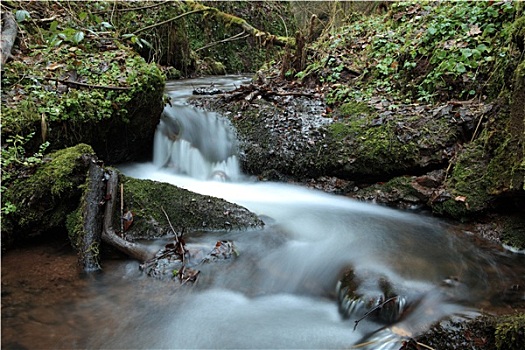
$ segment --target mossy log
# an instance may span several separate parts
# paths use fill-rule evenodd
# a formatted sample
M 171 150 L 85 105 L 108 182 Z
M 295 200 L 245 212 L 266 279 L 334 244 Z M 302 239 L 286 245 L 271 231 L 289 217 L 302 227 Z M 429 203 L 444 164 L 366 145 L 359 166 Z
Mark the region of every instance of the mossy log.
M 228 26 L 233 25 L 238 27 L 252 36 L 260 39 L 263 45 L 270 44 L 285 47 L 295 48 L 295 38 L 289 37 L 277 36 L 267 32 L 262 31 L 254 27 L 245 20 L 230 14 L 225 13 L 216 8 L 206 6 L 194 1 L 186 1 L 186 5 L 194 12 L 207 12 L 212 14 L 217 19 L 221 21 Z

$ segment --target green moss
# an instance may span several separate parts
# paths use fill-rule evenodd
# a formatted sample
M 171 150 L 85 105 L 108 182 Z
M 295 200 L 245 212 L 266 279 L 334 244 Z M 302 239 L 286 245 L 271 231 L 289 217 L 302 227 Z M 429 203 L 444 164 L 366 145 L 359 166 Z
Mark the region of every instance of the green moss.
M 17 56 L 3 66 L 2 82 L 2 137 L 6 139 L 15 135 L 25 135 L 35 132 L 36 137 L 28 146 L 27 153 L 34 153 L 44 141 L 50 141 L 50 148 L 55 150 L 81 143 L 89 143 L 106 161 L 123 161 L 126 159 L 108 159 L 103 151 L 122 152 L 118 143 L 122 141 L 130 146 L 127 154 L 134 156 L 133 146 L 138 143 L 137 149 L 145 149 L 137 140 L 143 138 L 152 141 L 147 132 L 153 133 L 156 122 L 152 115 L 160 118 L 165 77 L 156 65 L 148 63 L 130 48 L 116 42 L 108 49 L 102 50 L 90 40 L 86 39 L 85 45 L 74 45 L 69 42 L 48 46 L 40 45 L 38 50 L 33 50 Z M 42 35 L 50 35 L 46 28 L 36 27 L 37 21 L 25 28 L 29 32 L 37 31 L 25 39 L 28 46 L 36 46 Z M 131 128 L 125 134 L 120 130 L 134 123 L 148 128 Z M 68 23 L 64 18 L 61 26 L 67 27 Z M 79 84 L 57 82 L 70 80 Z
M 466 198 L 466 202 L 458 201 L 452 199 L 443 203 L 445 213 L 449 210 L 452 215 L 458 218 L 458 214 L 465 214 L 470 211 L 474 212 L 482 210 L 487 206 L 491 197 L 489 192 L 491 179 L 486 170 L 488 161 L 483 146 L 479 142 L 475 142 L 468 145 L 465 149 L 459 156 L 451 177 L 448 182 L 448 186 L 453 189 L 453 193 L 454 197 L 461 196 Z
M 519 250 L 525 250 L 525 218 L 518 214 L 519 215 L 513 215 L 506 217 L 504 222 L 503 227 L 501 238 L 502 243 Z
M 93 154 L 92 148 L 84 143 L 79 145 L 52 153 L 48 156 L 50 160 L 39 166 L 33 175 L 16 181 L 6 190 L 4 199 L 14 203 L 18 209 L 8 217 L 14 222 L 14 228 L 24 234 L 29 234 L 37 232 L 44 232 L 64 226 L 67 215 L 77 207 L 79 198 L 82 192 L 81 187 L 86 178 L 87 166 L 82 158 L 83 154 Z
M 517 313 L 519 314 L 505 316 L 499 319 L 496 325 L 495 337 L 496 339 L 496 347 L 498 350 L 502 349 L 509 350 L 519 350 L 525 348 L 525 313 Z
M 81 206 L 74 211 L 67 215 L 66 222 L 66 226 L 68 234 L 69 239 L 72 246 L 75 250 L 79 249 L 81 245 L 81 238 L 83 231 L 83 222 Z
M 361 114 L 370 115 L 372 115 L 374 111 L 369 107 L 367 103 L 355 101 L 354 101 L 344 103 L 340 106 L 339 106 L 336 113 L 339 114 L 344 117 L 348 117 Z
M 170 230 L 170 225 L 163 211 L 167 214 L 174 228 L 179 232 L 183 230 L 188 231 L 200 231 L 235 230 L 260 227 L 263 223 L 253 214 L 243 208 L 214 197 L 204 196 L 185 190 L 169 184 L 146 180 L 142 180 L 121 176 L 121 180 L 124 186 L 124 199 L 125 209 L 133 213 L 133 225 L 127 234 L 135 238 L 140 237 L 144 238 L 159 237 L 167 234 Z M 115 219 L 119 220 L 119 213 Z
M 358 174 L 364 174 L 379 173 L 388 174 L 394 172 L 399 172 L 404 167 L 411 167 L 418 151 L 416 145 L 411 142 L 401 142 L 395 135 L 393 123 L 385 123 L 381 125 L 373 126 L 369 125 L 370 116 L 367 118 L 354 118 L 330 124 L 328 127 L 332 139 L 342 144 L 349 157 L 353 159 L 351 163 L 354 172 Z
M 78 169 L 78 164 L 82 162 L 82 155 L 94 153 L 90 146 L 83 144 L 77 146 L 60 150 L 48 155 L 53 160 L 40 167 L 34 175 L 27 181 L 32 193 L 38 193 L 49 192 L 54 197 L 60 197 L 65 193 L 73 190 L 78 186 L 73 175 Z
M 451 176 L 446 183 L 454 197 L 461 196 L 467 200 L 454 203 L 453 199 L 438 205 L 438 211 L 448 213 L 454 216 L 471 214 L 480 212 L 490 207 L 494 199 L 501 195 L 514 193 L 524 190 L 525 174 L 523 167 L 525 150 L 524 146 L 525 136 L 525 89 L 523 82 L 523 72 L 525 64 L 523 61 L 515 71 L 513 92 L 504 94 L 501 98 L 502 108 L 494 115 L 490 117 L 479 137 L 464 148 L 459 154 Z

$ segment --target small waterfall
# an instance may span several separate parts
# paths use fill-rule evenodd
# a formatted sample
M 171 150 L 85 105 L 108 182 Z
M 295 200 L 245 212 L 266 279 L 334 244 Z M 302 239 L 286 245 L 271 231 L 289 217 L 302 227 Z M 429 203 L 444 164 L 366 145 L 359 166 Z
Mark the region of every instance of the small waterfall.
M 155 133 L 153 163 L 158 167 L 168 167 L 173 169 L 176 173 L 185 175 L 201 180 L 234 181 L 242 178 L 238 159 L 236 154 L 237 150 L 235 133 L 233 127 L 228 120 L 215 113 L 198 110 L 194 107 L 182 104 L 174 105 L 165 107 L 160 123 Z

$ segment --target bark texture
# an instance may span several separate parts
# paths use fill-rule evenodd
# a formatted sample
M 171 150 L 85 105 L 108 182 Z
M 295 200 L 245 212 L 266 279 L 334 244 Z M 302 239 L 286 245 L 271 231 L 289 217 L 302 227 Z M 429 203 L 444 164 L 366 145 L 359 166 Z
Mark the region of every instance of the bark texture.
M 11 55 L 11 51 L 18 32 L 17 24 L 13 15 L 11 12 L 4 12 L 2 15 L 2 24 L 0 46 L 0 70 Z
M 113 221 L 115 210 L 115 206 L 118 196 L 118 175 L 116 171 L 112 169 L 108 169 L 108 176 L 106 192 L 106 196 L 107 200 L 104 215 L 104 221 L 102 233 L 102 238 L 104 242 L 111 245 L 129 256 L 142 262 L 144 262 L 154 257 L 155 253 L 150 252 L 145 246 L 136 243 L 130 242 L 117 235 L 113 226 Z

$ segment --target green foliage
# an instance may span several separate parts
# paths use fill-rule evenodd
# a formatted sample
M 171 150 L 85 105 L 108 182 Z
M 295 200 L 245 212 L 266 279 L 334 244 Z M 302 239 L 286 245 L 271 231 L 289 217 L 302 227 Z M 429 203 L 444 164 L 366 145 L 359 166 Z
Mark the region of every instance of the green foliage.
M 38 6 L 39 11 L 36 19 L 47 15 L 58 18 L 50 22 L 28 18 L 19 24 L 26 33 L 21 47 L 22 53 L 3 66 L 2 83 L 2 136 L 4 140 L 21 135 L 37 132 L 33 141 L 26 145 L 34 152 L 43 139 L 50 140 L 54 149 L 74 145 L 80 142 L 88 143 L 99 149 L 106 135 L 112 131 L 108 124 L 116 128 L 122 124 L 132 122 L 133 118 L 142 118 L 144 106 L 149 104 L 148 112 L 153 111 L 151 107 L 157 100 L 160 112 L 165 77 L 155 64 L 149 64 L 131 49 L 110 38 L 114 34 L 112 24 L 92 13 L 91 9 L 97 11 L 102 4 L 70 2 L 53 4 L 49 3 L 29 4 L 23 6 Z M 100 38 L 99 31 L 103 31 L 110 40 Z M 17 16 L 22 19 L 23 11 Z M 38 12 L 31 10 L 31 15 Z
M 525 348 L 525 314 L 523 313 L 502 317 L 502 319 L 498 321 L 495 332 L 496 342 L 496 347 L 498 350 L 502 349 L 509 350 L 517 350 Z
M 18 209 L 10 214 L 10 219 L 15 223 L 19 230 L 33 230 L 44 231 L 62 225 L 68 213 L 78 206 L 78 201 L 81 192 L 80 187 L 85 181 L 88 163 L 87 165 L 81 157 L 85 154 L 93 154 L 92 148 L 84 144 L 80 144 L 75 147 L 60 150 L 46 156 L 46 161 L 36 166 L 33 173 L 28 176 L 18 176 L 4 191 L 2 200 L 12 203 Z
M 22 174 L 30 172 L 37 166 L 43 163 L 43 155 L 49 144 L 47 141 L 39 146 L 39 151 L 30 156 L 27 156 L 25 146 L 33 137 L 35 133 L 32 133 L 27 136 L 15 135 L 5 140 L 6 144 L 2 147 L 0 163 L 2 168 L 1 177 L 2 184 L 0 188 L 0 193 L 4 193 L 7 188 L 16 178 Z M 1 210 L 2 214 L 8 214 L 16 212 L 17 206 L 9 201 L 3 200 Z
M 229 41 L 229 39 L 242 32 L 238 27 L 222 23 L 210 13 L 201 13 L 184 16 L 174 21 L 168 21 L 189 11 L 189 7 L 182 2 L 142 10 L 117 13 L 113 21 L 122 38 L 133 45 L 144 57 L 164 65 L 173 67 L 181 72 L 183 76 L 190 76 L 194 74 L 208 74 L 207 70 L 200 71 L 199 62 L 207 63 L 207 59 L 211 59 L 224 65 L 227 72 L 231 73 L 256 71 L 265 61 L 276 56 L 280 50 L 269 45 L 263 47 L 257 38 L 248 37 Z M 210 6 L 242 18 L 257 28 L 278 35 L 285 35 L 294 32 L 295 25 L 289 22 L 285 24 L 282 18 L 294 18 L 288 11 L 288 4 L 280 2 L 265 2 L 233 1 L 231 2 L 213 2 Z M 151 26 L 151 28 L 137 32 L 137 28 L 145 28 Z M 165 21 L 166 25 L 154 26 Z
M 27 20 L 31 17 L 29 12 L 25 10 L 17 10 L 15 13 L 15 18 L 17 22 L 21 23 Z
M 315 53 L 310 59 L 310 65 L 296 76 L 301 79 L 315 76 L 320 82 L 341 83 L 349 81 L 345 70 L 360 74 L 351 84 L 333 84 L 327 95 L 327 102 L 334 104 L 343 103 L 357 96 L 369 98 L 378 92 L 387 93 L 403 100 L 407 98 L 425 102 L 453 98 L 464 99 L 485 95 L 495 98 L 503 87 L 504 81 L 501 77 L 509 66 L 515 64 L 516 53 L 509 43 L 516 30 L 512 24 L 518 7 L 515 2 L 394 2 L 386 15 L 353 16 L 350 23 L 331 36 L 322 38 L 314 45 Z

